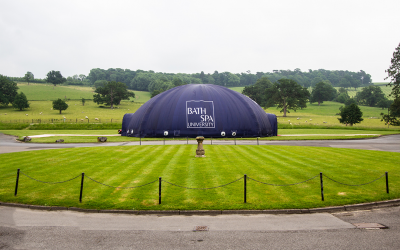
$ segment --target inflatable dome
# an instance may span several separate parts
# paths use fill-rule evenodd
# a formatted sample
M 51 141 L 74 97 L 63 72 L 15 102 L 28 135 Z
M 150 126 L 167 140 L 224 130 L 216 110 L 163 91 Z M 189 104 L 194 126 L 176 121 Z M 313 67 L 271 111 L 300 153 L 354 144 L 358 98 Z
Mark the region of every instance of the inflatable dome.
M 268 114 L 255 102 L 246 96 L 237 92 L 221 86 L 206 84 L 189 84 L 176 87 L 162 93 L 152 98 L 144 104 L 134 113 L 129 113 L 124 115 L 122 125 L 122 136 L 137 137 L 195 137 L 199 136 L 210 137 L 264 137 L 277 135 L 277 117 L 273 114 Z

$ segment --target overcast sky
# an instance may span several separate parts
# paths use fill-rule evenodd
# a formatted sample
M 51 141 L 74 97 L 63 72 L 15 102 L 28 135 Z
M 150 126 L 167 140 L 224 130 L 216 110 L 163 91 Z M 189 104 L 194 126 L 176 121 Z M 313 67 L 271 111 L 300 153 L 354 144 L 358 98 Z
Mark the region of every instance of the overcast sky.
M 296 0 L 248 0 L 244 1 L 192 0 L 156 0 L 128 1 L 116 0 L 112 1 L 88 0 L 42 1 L 0 0 L 0 74 L 11 76 L 23 76 L 29 70 L 38 78 L 45 78 L 50 69 L 60 71 L 64 77 L 80 74 L 88 75 L 91 68 L 112 68 L 152 70 L 157 72 L 180 73 L 208 73 L 228 71 L 234 73 L 240 73 L 249 70 L 253 73 L 258 71 L 267 72 L 277 69 L 294 69 L 299 68 L 303 71 L 310 69 L 344 70 L 355 71 L 363 70 L 372 75 L 373 82 L 382 82 L 387 75 L 385 71 L 390 65 L 390 60 L 395 49 L 400 44 L 400 0 L 345 0 L 324 1 Z

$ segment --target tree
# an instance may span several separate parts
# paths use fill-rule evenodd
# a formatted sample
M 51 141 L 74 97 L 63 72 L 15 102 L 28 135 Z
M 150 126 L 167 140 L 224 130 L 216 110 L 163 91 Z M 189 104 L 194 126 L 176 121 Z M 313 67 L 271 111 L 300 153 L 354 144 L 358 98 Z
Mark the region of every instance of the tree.
M 83 98 L 81 100 L 83 107 L 85 104 L 86 100 Z
M 66 110 L 68 108 L 68 104 L 64 101 L 62 99 L 58 99 L 58 100 L 53 101 L 53 109 L 55 110 L 59 110 L 60 112 L 61 115 L 62 110 Z
M 244 88 L 241 93 L 247 96 L 253 100 L 261 106 L 265 108 L 267 105 L 266 92 L 268 88 L 272 87 L 272 83 L 267 77 L 263 77 L 259 79 L 258 79 L 254 85 L 246 86 Z
M 23 78 L 24 78 L 25 81 L 28 82 L 28 86 L 29 84 L 29 82 L 34 80 L 34 75 L 30 72 L 28 71 Z
M 393 86 L 392 90 L 391 95 L 395 97 L 395 99 L 399 98 L 400 94 L 400 42 L 397 48 L 396 48 L 394 54 L 393 52 L 393 57 L 391 60 L 391 66 L 384 72 L 388 72 L 388 77 L 384 78 L 386 79 L 390 79 L 390 83 L 388 85 L 392 87 Z
M 392 86 L 392 91 L 390 95 L 394 97 L 394 101 L 390 106 L 388 110 L 388 114 L 381 113 L 382 117 L 382 121 L 385 120 L 386 124 L 396 126 L 400 126 L 400 119 L 398 119 L 400 116 L 400 43 L 395 51 L 391 60 L 391 66 L 385 71 L 389 75 L 384 79 L 390 79 L 390 83 L 387 85 Z
M 121 100 L 129 100 L 130 97 L 135 97 L 135 96 L 134 92 L 132 92 L 128 91 L 125 83 L 124 83 L 112 81 L 106 84 L 106 85 L 101 87 L 97 87 L 95 91 L 97 94 L 93 95 L 94 98 L 93 101 L 98 104 L 102 104 L 104 103 L 111 106 L 110 108 L 112 109 L 114 104 L 120 104 Z
M 13 107 L 20 110 L 21 111 L 25 108 L 30 108 L 26 95 L 22 92 L 15 96 L 14 102 L 12 104 Z
M 296 82 L 292 80 L 288 79 L 281 79 L 276 82 L 271 87 L 266 90 L 267 106 L 269 107 L 275 104 L 279 105 L 277 107 L 283 110 L 279 111 L 284 113 L 283 117 L 286 117 L 286 113 L 291 109 L 295 111 L 299 108 L 304 106 L 310 95 L 309 91 L 305 88 L 304 88 Z
M 18 87 L 17 84 L 6 77 L 2 75 L 0 75 L 0 104 L 3 105 L 7 105 L 14 102 L 14 99 L 17 94 Z
M 381 121 L 385 121 L 385 124 L 395 126 L 400 126 L 400 120 L 397 118 L 400 117 L 400 98 L 396 98 L 393 102 L 388 109 L 388 114 L 381 113 L 382 118 Z
M 318 82 L 313 89 L 311 94 L 310 103 L 317 102 L 318 102 L 318 106 L 325 101 L 331 101 L 337 94 L 337 93 L 336 89 L 331 86 L 333 85 L 323 82 Z
M 394 100 L 390 100 L 385 97 L 386 98 L 381 99 L 377 104 L 377 107 L 379 107 L 383 109 L 388 108 L 392 105 L 393 101 Z
M 342 117 L 337 119 L 340 121 L 338 122 L 348 125 L 346 124 L 350 124 L 350 126 L 353 126 L 353 124 L 359 123 L 364 120 L 363 119 L 362 116 L 363 114 L 359 107 L 355 104 L 353 103 L 343 108 L 343 106 L 339 108 L 340 112 L 339 115 Z
M 56 71 L 52 70 L 53 71 L 48 72 L 46 80 L 46 82 L 52 83 L 55 87 L 57 84 L 61 84 L 65 82 L 66 81 L 66 77 L 65 79 L 61 74 L 60 71 Z M 53 88 L 54 90 L 54 87 Z
M 359 105 L 366 105 L 374 108 L 381 99 L 385 99 L 385 96 L 382 90 L 379 86 L 375 86 L 371 85 L 370 86 L 363 88 L 362 91 L 356 93 L 355 99 Z

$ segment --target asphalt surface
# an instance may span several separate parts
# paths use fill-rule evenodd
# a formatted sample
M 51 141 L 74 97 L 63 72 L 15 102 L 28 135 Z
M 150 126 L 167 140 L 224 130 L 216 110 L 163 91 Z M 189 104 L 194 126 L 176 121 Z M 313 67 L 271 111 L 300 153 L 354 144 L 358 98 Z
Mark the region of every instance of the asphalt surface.
M 209 216 L 151 216 L 107 214 L 89 214 L 63 211 L 51 212 L 35 211 L 28 209 L 5 207 L 0 207 L 0 249 L 400 249 L 400 207 L 393 207 L 381 209 L 343 212 L 333 214 L 323 213 L 319 214 L 287 215 Z M 389 229 L 358 229 L 351 223 L 380 223 Z M 209 231 L 193 231 L 198 226 L 207 226 Z
M 400 134 L 396 135 L 391 135 L 370 139 L 348 140 L 311 140 L 289 141 L 258 141 L 259 145 L 278 145 L 301 146 L 329 147 L 340 148 L 347 148 L 396 152 L 400 152 Z M 131 142 L 117 142 L 95 143 L 62 143 L 58 144 L 54 143 L 49 144 L 37 143 L 28 143 L 16 142 L 15 137 L 6 135 L 0 133 L 0 153 L 7 153 L 24 151 L 41 150 L 46 149 L 69 148 L 105 146 L 118 146 L 151 145 L 163 145 L 164 141 L 153 141 Z M 209 146 L 212 142 L 213 145 L 258 145 L 256 140 L 249 141 L 245 140 L 225 140 L 227 141 L 219 140 L 214 140 L 212 141 L 207 139 L 202 143 Z M 188 142 L 184 140 L 180 141 L 176 140 L 169 140 L 165 141 L 166 145 L 188 144 L 197 144 L 197 142 L 192 140 Z
M 318 248 L 329 249 L 400 249 L 400 207 L 391 207 L 367 210 L 341 212 L 337 213 L 260 215 L 172 216 L 85 213 L 69 211 L 43 211 L 12 207 L 0 206 L 0 249 L 314 249 Z M 260 145 L 280 145 L 334 147 L 400 152 L 400 134 L 372 139 L 342 141 L 338 140 L 320 141 L 260 141 Z M 24 143 L 15 142 L 15 138 L 0 134 L 0 153 L 4 153 L 55 148 L 132 145 L 138 145 L 139 143 L 44 144 Z M 359 229 L 352 223 L 379 223 L 388 227 L 388 229 Z M 236 144 L 243 145 L 255 144 L 255 141 L 242 141 L 236 140 Z M 234 141 L 213 141 L 213 144 L 234 144 Z M 166 144 L 185 144 L 187 141 L 167 141 Z M 163 145 L 163 141 L 158 142 L 142 142 L 142 145 L 155 144 Z M 205 226 L 208 231 L 193 231 L 199 226 Z

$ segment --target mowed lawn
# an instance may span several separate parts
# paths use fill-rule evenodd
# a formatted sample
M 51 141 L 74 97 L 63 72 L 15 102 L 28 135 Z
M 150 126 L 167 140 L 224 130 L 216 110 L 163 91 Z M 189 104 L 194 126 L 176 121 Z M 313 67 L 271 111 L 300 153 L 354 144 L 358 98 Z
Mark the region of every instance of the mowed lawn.
M 45 150 L 4 154 L 0 155 L 0 201 L 53 206 L 60 206 L 102 209 L 156 210 L 195 209 L 265 209 L 308 208 L 348 204 L 391 199 L 400 197 L 400 172 L 398 168 L 400 153 L 330 148 L 283 146 L 244 146 L 204 145 L 207 158 L 194 158 L 196 145 L 167 145 L 165 146 L 135 146 Z M 321 201 L 319 172 L 342 183 L 354 185 L 372 181 L 384 175 L 385 171 L 389 171 L 390 194 L 386 194 L 385 177 L 370 184 L 356 187 L 341 185 L 324 177 L 324 185 L 325 201 Z M 158 204 L 158 177 L 162 177 L 162 205 Z M 17 168 L 21 168 L 18 195 L 14 196 Z M 79 203 L 81 173 L 85 173 L 83 193 L 83 202 Z M 177 187 L 164 181 L 190 188 L 208 188 L 220 186 L 232 182 L 232 184 L 214 189 L 200 190 Z M 30 179 L 26 175 L 45 182 L 58 182 L 77 177 L 71 181 L 59 184 L 46 184 Z M 244 203 L 244 174 L 251 178 L 247 182 L 247 204 Z M 310 178 L 314 179 L 297 185 L 277 186 L 266 185 L 253 180 L 276 185 L 292 184 L 304 181 Z M 119 188 L 108 187 L 92 181 L 89 177 L 99 182 Z M 138 188 L 127 188 L 147 184 L 151 184 Z

